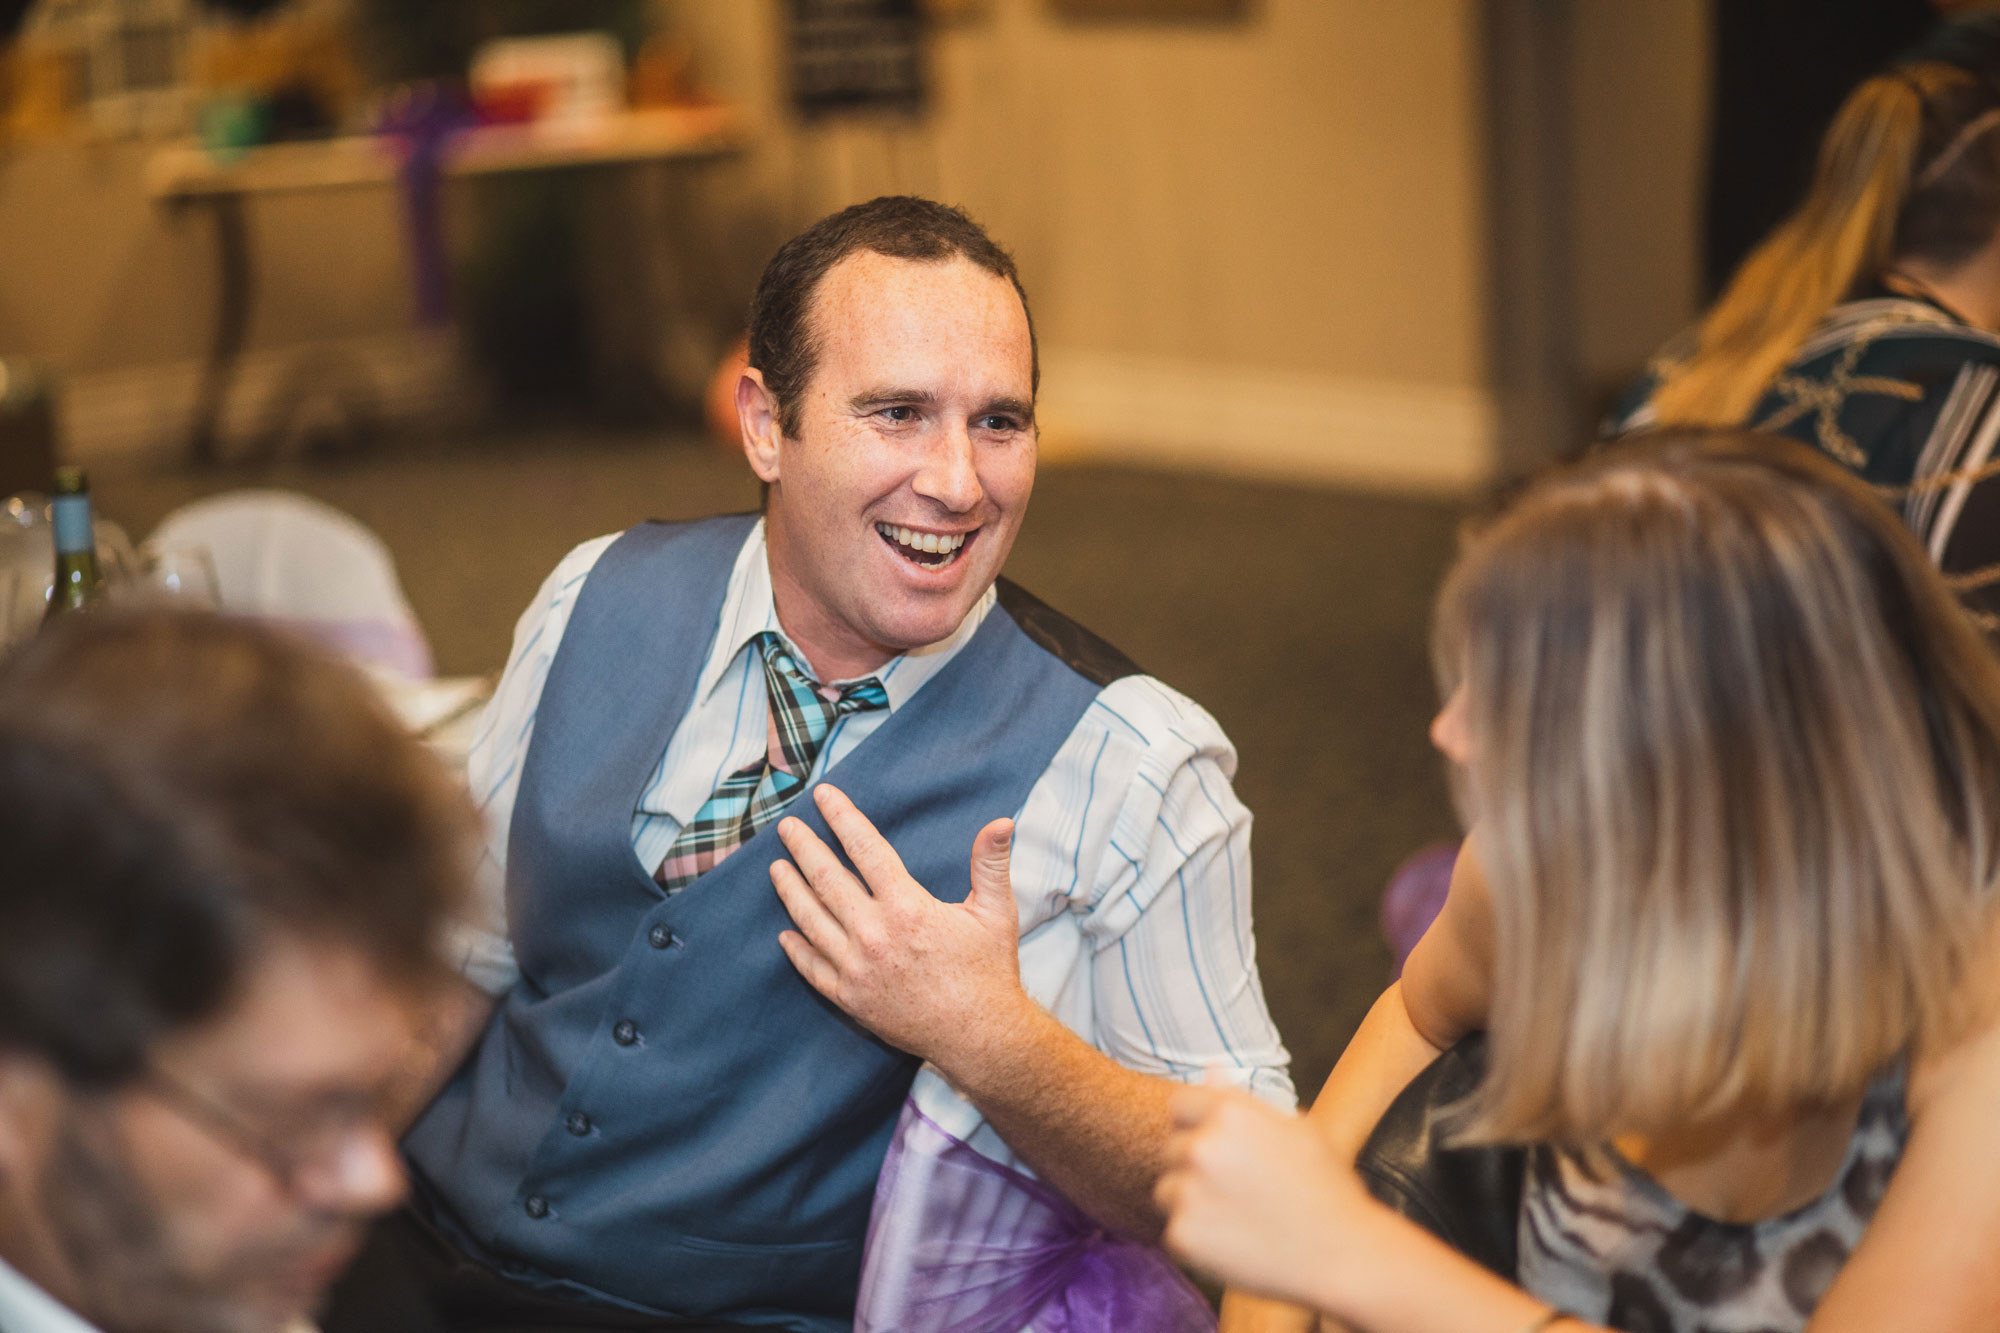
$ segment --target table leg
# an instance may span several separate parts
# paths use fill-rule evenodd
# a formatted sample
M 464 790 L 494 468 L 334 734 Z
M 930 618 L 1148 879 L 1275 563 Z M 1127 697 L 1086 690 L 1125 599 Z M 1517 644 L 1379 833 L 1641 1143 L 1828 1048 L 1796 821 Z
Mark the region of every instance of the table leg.
M 246 201 L 240 193 L 219 193 L 203 197 L 213 213 L 218 251 L 218 294 L 213 335 L 189 430 L 189 455 L 197 465 L 213 464 L 219 460 L 219 440 L 222 417 L 248 333 L 254 293 Z

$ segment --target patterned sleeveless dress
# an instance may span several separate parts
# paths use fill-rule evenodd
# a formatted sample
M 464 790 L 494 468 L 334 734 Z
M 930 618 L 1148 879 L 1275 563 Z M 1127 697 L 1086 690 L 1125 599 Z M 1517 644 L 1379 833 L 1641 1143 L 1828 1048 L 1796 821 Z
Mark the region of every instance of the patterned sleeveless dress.
M 1844 1162 L 1825 1194 L 1784 1215 L 1747 1224 L 1720 1223 L 1677 1202 L 1650 1177 L 1609 1149 L 1586 1154 L 1542 1144 L 1530 1149 L 1518 1227 L 1520 1285 L 1554 1307 L 1627 1333 L 1800 1333 L 1872 1217 L 1908 1139 L 1904 1073 L 1901 1066 L 1875 1080 L 1866 1094 Z

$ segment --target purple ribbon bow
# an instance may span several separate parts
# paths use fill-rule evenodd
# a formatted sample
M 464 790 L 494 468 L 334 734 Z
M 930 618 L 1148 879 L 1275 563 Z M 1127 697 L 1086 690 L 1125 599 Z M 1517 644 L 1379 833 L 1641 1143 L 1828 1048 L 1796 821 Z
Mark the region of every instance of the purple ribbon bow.
M 1203 1297 L 1158 1248 L 1104 1230 L 1050 1187 L 981 1154 L 921 1113 L 913 1101 L 906 1104 L 877 1186 L 855 1328 L 860 1333 L 1012 1333 L 1031 1326 L 1036 1333 L 1211 1333 L 1217 1322 Z

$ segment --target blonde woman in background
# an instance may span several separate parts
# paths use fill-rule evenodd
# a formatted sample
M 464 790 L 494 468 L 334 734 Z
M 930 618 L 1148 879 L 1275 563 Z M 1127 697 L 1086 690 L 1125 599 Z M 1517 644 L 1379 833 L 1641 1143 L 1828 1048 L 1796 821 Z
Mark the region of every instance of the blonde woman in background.
M 1825 136 L 1809 193 L 1798 209 L 1752 252 L 1691 334 L 1666 350 L 1613 419 L 1618 432 L 1686 426 L 1747 426 L 1784 433 L 1814 445 L 1883 490 L 1989 631 L 2000 630 L 2000 309 L 2000 64 L 1973 42 L 1963 65 L 1930 60 L 1902 65 L 1866 81 L 1848 97 Z
M 1792 442 L 1730 433 L 1619 445 L 1537 485 L 1469 545 L 1440 597 L 1435 648 L 1448 699 L 1431 736 L 1462 771 L 1471 832 L 1443 913 L 1361 1027 L 1307 1119 L 1282 1116 L 1218 1088 L 1181 1093 L 1170 1169 L 1159 1188 L 1170 1248 L 1243 1289 L 1306 1306 L 1368 1333 L 1516 1333 L 1554 1327 L 1648 1333 L 1968 1333 L 2000 1327 L 2000 965 L 2000 665 L 1897 519 L 1845 471 Z M 1518 1286 L 1476 1265 L 1372 1198 L 1349 1163 L 1394 1096 L 1444 1049 L 1483 1028 L 1490 1060 L 1458 1138 L 1531 1145 L 1516 1215 Z M 1307 1328 L 1312 1316 L 1233 1300 L 1224 1328 Z

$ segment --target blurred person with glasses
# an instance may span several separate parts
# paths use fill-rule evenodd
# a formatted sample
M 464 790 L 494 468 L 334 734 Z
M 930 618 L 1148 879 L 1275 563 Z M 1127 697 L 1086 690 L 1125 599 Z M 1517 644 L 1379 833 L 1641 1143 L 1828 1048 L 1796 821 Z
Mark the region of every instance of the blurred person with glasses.
M 251 1333 L 301 1327 L 357 1248 L 366 1222 L 404 1196 L 394 1133 L 420 1093 L 408 1076 L 449 977 L 438 961 L 438 932 L 470 878 L 475 820 L 454 781 L 400 729 L 350 670 L 269 632 L 210 615 L 145 610 L 80 617 L 28 643 L 0 668 L 0 1327 L 11 1333 Z

